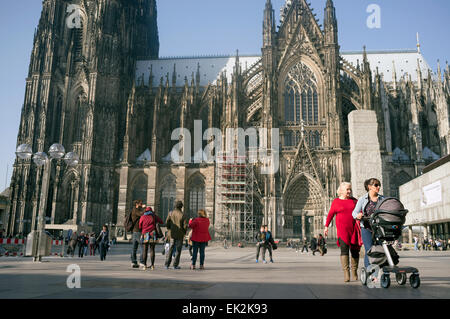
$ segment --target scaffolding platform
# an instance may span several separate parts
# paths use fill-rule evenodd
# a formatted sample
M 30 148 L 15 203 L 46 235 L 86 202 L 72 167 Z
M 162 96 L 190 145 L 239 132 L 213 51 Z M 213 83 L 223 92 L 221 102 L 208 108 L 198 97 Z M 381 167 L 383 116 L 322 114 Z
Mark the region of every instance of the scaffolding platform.
M 220 227 L 217 234 L 221 239 L 231 240 L 232 243 L 243 242 L 253 242 L 256 229 L 256 223 L 253 214 L 253 192 L 254 182 L 253 165 L 249 164 L 245 156 L 240 156 L 221 152 L 216 159 L 217 176 L 219 176 L 217 196 L 218 194 L 219 212 L 221 219 Z

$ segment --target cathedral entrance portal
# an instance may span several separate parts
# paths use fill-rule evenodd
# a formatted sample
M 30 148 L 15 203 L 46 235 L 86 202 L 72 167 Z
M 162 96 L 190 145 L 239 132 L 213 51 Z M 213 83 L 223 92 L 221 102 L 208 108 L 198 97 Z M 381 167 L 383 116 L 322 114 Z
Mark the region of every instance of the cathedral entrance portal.
M 300 175 L 293 180 L 291 184 L 287 189 L 285 196 L 285 214 L 286 222 L 284 232 L 284 237 L 288 238 L 292 237 L 297 238 L 302 238 L 306 237 L 309 241 L 319 230 L 320 226 L 317 221 L 322 217 L 323 207 L 322 197 L 320 192 L 314 181 L 304 175 Z

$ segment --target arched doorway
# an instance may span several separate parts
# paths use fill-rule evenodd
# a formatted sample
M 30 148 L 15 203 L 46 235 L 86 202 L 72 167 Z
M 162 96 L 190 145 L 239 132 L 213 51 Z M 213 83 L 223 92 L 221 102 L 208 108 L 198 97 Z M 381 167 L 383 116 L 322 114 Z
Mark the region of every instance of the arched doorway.
M 191 177 L 187 185 L 188 195 L 187 201 L 188 201 L 187 205 L 188 209 L 188 218 L 193 218 L 197 217 L 198 209 L 205 209 L 205 184 L 203 175 L 199 174 L 196 174 L 192 177 Z
M 301 238 L 306 237 L 309 241 L 313 236 L 318 234 L 323 226 L 323 216 L 324 206 L 322 193 L 319 186 L 317 184 L 313 179 L 303 174 L 301 174 L 295 178 L 287 189 L 284 198 L 285 215 L 284 236 L 286 238 L 292 237 L 297 238 Z
M 75 225 L 78 221 L 78 209 L 79 189 L 80 183 L 79 176 L 73 171 L 67 174 L 63 180 L 62 187 L 62 191 L 57 194 L 59 195 L 58 206 L 61 208 L 57 210 L 58 214 L 55 221 L 57 223 L 64 223 L 71 222 Z
M 135 180 L 132 186 L 131 191 L 132 189 L 131 196 L 131 203 L 129 204 L 133 205 L 134 201 L 137 200 L 142 200 L 142 202 L 150 206 L 155 204 L 153 203 L 147 203 L 147 196 L 148 180 L 148 176 L 145 174 L 140 174 Z
M 167 218 L 169 212 L 174 208 L 176 197 L 176 179 L 174 175 L 169 175 L 165 177 L 161 186 L 160 197 L 160 209 L 159 216 L 165 221 Z

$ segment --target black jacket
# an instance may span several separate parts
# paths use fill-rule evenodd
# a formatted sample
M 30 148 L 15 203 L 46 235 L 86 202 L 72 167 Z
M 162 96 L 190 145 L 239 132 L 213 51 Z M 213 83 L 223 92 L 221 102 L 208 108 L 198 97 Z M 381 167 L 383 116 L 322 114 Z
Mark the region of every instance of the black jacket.
M 310 244 L 312 250 L 318 249 L 317 248 L 317 240 L 316 238 L 312 238 Z
M 258 231 L 258 232 L 255 237 L 256 241 L 259 243 L 264 243 L 265 241 L 266 233 L 264 232 Z
M 322 248 L 325 246 L 326 242 L 324 237 L 319 237 L 318 243 L 319 247 L 323 247 Z

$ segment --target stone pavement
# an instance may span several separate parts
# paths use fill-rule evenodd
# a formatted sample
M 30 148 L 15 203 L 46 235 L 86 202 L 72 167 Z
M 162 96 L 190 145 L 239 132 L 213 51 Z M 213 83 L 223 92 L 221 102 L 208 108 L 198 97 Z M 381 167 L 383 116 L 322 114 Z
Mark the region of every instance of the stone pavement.
M 387 299 L 396 298 L 421 299 L 450 298 L 450 251 L 427 252 L 399 251 L 401 266 L 413 266 L 419 269 L 421 278 L 421 287 L 413 290 L 408 283 L 404 286 L 399 286 L 395 281 L 395 277 L 391 274 L 391 285 L 389 289 L 363 287 L 359 281 L 344 284 L 338 249 L 332 249 L 324 256 L 297 253 L 292 249 L 281 247 L 274 252 L 274 264 L 255 263 L 255 247 L 225 249 L 217 245 L 210 245 L 206 250 L 205 270 L 189 270 L 190 259 L 188 250 L 183 250 L 180 264 L 182 270 L 164 269 L 164 257 L 161 253 L 162 246 L 158 246 L 154 271 L 130 268 L 130 256 L 131 244 L 121 244 L 112 247 L 106 261 L 101 262 L 98 256 L 81 258 L 45 257 L 42 263 L 33 263 L 29 257 L 0 257 L 0 299 L 19 298 L 75 298 L 126 299 L 130 298 L 177 299 L 317 299 Z M 77 264 L 81 271 L 81 289 L 67 287 L 67 281 L 72 272 L 67 272 L 67 267 L 72 264 Z

